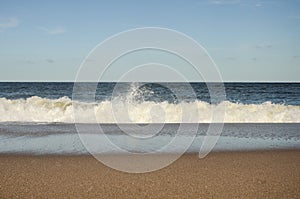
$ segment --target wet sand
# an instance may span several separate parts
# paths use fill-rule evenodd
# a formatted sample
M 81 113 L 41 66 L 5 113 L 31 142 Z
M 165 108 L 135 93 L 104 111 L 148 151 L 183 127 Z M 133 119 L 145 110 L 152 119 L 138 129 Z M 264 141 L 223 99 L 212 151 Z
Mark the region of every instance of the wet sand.
M 290 150 L 286 151 L 267 151 L 245 152 L 229 152 L 211 153 L 205 159 L 200 159 L 194 154 L 189 154 L 185 155 L 169 166 L 158 171 L 141 174 L 130 174 L 114 170 L 106 166 L 99 162 L 91 156 L 39 156 L 17 155 L 0 155 L 0 198 L 122 198 L 242 198 L 300 198 L 300 150 Z

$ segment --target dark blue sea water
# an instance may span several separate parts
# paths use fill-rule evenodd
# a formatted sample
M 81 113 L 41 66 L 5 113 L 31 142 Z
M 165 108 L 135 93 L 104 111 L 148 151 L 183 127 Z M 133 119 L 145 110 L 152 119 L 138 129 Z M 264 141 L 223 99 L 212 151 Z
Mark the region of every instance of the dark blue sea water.
M 260 104 L 266 102 L 271 102 L 275 104 L 296 105 L 300 105 L 300 83 L 224 83 L 226 94 L 226 99 L 231 102 L 247 104 Z M 71 99 L 72 97 L 73 87 L 74 83 L 68 82 L 0 82 L 0 98 L 13 99 L 24 99 L 36 96 L 43 98 L 53 99 L 57 99 L 65 96 Z M 176 102 L 176 97 L 173 96 L 169 88 L 173 88 L 177 90 L 181 97 L 187 101 L 192 100 L 190 94 L 185 92 L 185 90 L 181 89 L 182 83 L 163 83 L 163 85 L 156 83 L 148 83 L 139 88 L 139 83 L 119 83 L 123 89 L 124 92 L 120 94 L 125 94 L 131 90 L 133 86 L 137 89 L 140 89 L 145 100 L 158 102 L 167 101 L 171 103 Z M 97 87 L 96 96 L 96 100 L 99 101 L 109 100 L 112 96 L 113 90 L 116 84 L 117 83 L 99 83 Z M 198 100 L 210 102 L 210 98 L 208 89 L 205 83 L 190 83 L 195 92 Z M 83 83 L 88 85 L 91 83 Z

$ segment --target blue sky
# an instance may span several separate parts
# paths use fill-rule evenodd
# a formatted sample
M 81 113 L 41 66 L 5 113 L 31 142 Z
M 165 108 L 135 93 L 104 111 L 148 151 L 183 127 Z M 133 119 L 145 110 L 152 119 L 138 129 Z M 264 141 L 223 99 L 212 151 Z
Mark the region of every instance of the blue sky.
M 31 1 L 0 0 L 0 81 L 73 81 L 80 64 L 90 51 L 99 43 L 108 37 L 122 31 L 134 28 L 149 26 L 162 27 L 173 29 L 189 35 L 201 44 L 206 49 L 218 66 L 224 81 L 300 81 L 300 1 L 282 0 L 239 0 L 167 1 L 85 1 L 81 0 L 75 1 Z

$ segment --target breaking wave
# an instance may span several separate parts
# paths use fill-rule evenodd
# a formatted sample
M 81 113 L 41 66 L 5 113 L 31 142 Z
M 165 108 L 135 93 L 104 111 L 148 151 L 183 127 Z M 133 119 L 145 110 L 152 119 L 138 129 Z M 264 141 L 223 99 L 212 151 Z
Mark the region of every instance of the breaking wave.
M 136 103 L 127 104 L 119 100 L 105 101 L 94 103 L 76 102 L 67 97 L 63 97 L 58 99 L 50 99 L 35 96 L 25 99 L 18 99 L 12 100 L 4 98 L 0 98 L 0 122 L 53 122 L 74 123 L 74 115 L 73 108 L 76 108 L 76 122 L 91 123 L 95 121 L 99 123 L 116 123 L 116 117 L 118 123 L 177 123 L 186 122 L 182 120 L 182 110 L 188 111 L 192 119 L 188 122 L 201 123 L 211 123 L 212 109 L 218 106 L 225 105 L 226 108 L 224 120 L 225 123 L 300 123 L 300 106 L 296 106 L 279 104 L 274 104 L 270 102 L 266 102 L 261 104 L 242 104 L 225 101 L 217 105 L 213 105 L 203 101 L 187 102 L 183 102 L 175 104 L 166 102 L 157 102 L 147 101 Z M 127 116 L 129 116 L 130 120 L 126 120 Z

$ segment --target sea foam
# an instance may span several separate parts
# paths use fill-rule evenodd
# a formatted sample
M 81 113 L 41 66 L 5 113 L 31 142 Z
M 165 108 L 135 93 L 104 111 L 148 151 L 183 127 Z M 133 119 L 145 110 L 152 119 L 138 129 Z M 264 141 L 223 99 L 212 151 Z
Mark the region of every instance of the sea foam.
M 178 123 L 186 122 L 201 123 L 219 122 L 230 123 L 300 123 L 300 106 L 278 104 L 274 104 L 270 102 L 265 102 L 261 104 L 244 104 L 225 101 L 218 104 L 211 104 L 203 101 L 185 102 L 176 103 L 145 101 L 141 102 L 129 103 L 117 99 L 91 103 L 72 101 L 69 97 L 64 97 L 57 99 L 50 99 L 35 96 L 25 99 L 18 99 L 12 100 L 4 98 L 0 98 L 0 122 L 53 122 L 72 123 L 76 122 L 89 123 Z M 221 106 L 225 108 L 225 112 L 216 114 L 224 114 L 223 120 L 212 120 L 212 110 Z M 182 116 L 184 111 L 190 115 L 190 120 L 185 120 Z

